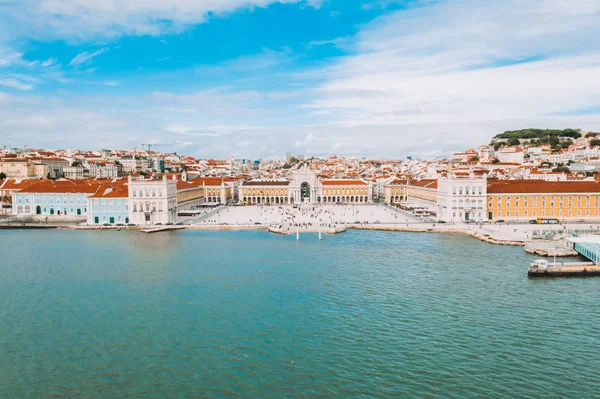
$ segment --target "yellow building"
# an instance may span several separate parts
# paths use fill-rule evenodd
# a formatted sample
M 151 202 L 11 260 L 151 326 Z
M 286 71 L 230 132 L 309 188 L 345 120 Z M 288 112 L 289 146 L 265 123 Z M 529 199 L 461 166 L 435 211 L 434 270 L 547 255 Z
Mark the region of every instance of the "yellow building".
M 0 173 L 6 174 L 6 179 L 33 179 L 46 178 L 48 171 L 48 166 L 46 165 L 34 163 L 26 159 L 6 158 L 0 161 Z
M 399 203 L 406 200 L 406 191 L 407 179 L 396 179 L 387 184 L 384 185 L 384 194 L 385 202 L 389 204 Z
M 320 194 L 317 199 L 317 203 L 370 203 L 372 200 L 372 192 L 369 183 L 362 180 L 342 179 L 335 180 L 325 180 L 321 181 Z
M 489 220 L 521 220 L 541 218 L 551 218 L 572 220 L 583 219 L 593 219 L 600 218 L 600 181 L 582 181 L 548 182 L 532 180 L 492 181 L 488 180 L 487 191 L 487 208 Z
M 240 187 L 239 200 L 241 204 L 286 204 L 290 203 L 289 192 L 289 181 L 261 180 L 254 180 L 246 182 Z

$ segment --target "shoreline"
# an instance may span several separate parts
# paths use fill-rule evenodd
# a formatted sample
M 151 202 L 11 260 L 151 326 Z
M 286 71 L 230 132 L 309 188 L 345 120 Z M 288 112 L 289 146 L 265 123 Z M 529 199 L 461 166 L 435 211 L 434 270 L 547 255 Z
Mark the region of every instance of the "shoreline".
M 397 232 L 420 233 L 456 234 L 463 234 L 477 239 L 483 242 L 495 245 L 512 246 L 525 246 L 526 241 L 518 240 L 503 240 L 495 239 L 486 234 L 482 234 L 468 229 L 445 228 L 431 227 L 433 228 L 413 227 L 393 227 L 371 226 L 364 226 L 350 225 L 347 229 L 362 230 L 387 231 Z
M 456 228 L 445 228 L 444 226 L 426 227 L 420 227 L 365 225 L 345 225 L 346 229 L 396 232 L 415 233 L 461 234 L 470 236 L 483 242 L 495 245 L 510 246 L 525 246 L 527 241 L 514 239 L 515 240 L 506 240 L 496 239 L 486 234 L 479 233 L 473 230 Z M 164 231 L 191 230 L 211 230 L 234 231 L 243 231 L 262 230 L 276 234 L 283 234 L 271 231 L 269 225 L 185 225 L 183 226 L 169 226 L 178 228 L 168 229 Z M 82 230 L 97 231 L 120 231 L 124 230 L 141 232 L 146 230 L 163 228 L 168 226 L 134 226 L 136 227 L 113 226 L 91 226 L 83 225 L 79 226 L 59 225 L 38 227 L 37 229 Z M 2 230 L 36 229 L 34 226 L 29 226 L 14 225 L 10 226 L 3 226 Z M 318 230 L 312 231 L 300 230 L 300 233 L 317 233 Z M 292 231 L 283 235 L 293 234 L 296 231 Z M 322 233 L 327 233 L 324 229 Z

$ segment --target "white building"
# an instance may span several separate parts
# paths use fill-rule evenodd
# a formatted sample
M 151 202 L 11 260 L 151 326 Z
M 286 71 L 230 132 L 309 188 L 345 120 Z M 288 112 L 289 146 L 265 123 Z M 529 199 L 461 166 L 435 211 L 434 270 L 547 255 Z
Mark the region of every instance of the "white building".
M 486 220 L 487 213 L 486 211 L 487 203 L 486 199 L 487 191 L 487 175 L 476 176 L 472 172 L 463 174 L 449 173 L 445 176 L 438 177 L 437 202 L 437 215 L 439 220 L 446 222 L 460 222 L 471 221 L 482 222 Z
M 512 146 L 508 147 L 503 147 L 498 150 L 496 154 L 499 161 L 503 163 L 517 163 L 522 164 L 524 160 L 524 154 L 522 148 L 519 146 Z
M 68 179 L 77 180 L 82 180 L 88 177 L 89 175 L 89 170 L 81 166 L 71 166 L 67 167 L 64 167 L 62 170 L 64 177 L 64 178 Z
M 122 165 L 109 161 L 89 161 L 89 175 L 96 178 L 105 179 L 115 179 L 119 177 L 122 173 L 123 168 Z
M 176 180 L 167 180 L 166 175 L 161 179 L 133 179 L 129 176 L 128 184 L 129 218 L 130 223 L 141 225 L 150 225 L 175 223 L 177 216 L 177 184 Z
M 123 173 L 136 173 L 145 172 L 149 171 L 149 160 L 137 157 L 122 157 L 119 161 L 122 166 Z

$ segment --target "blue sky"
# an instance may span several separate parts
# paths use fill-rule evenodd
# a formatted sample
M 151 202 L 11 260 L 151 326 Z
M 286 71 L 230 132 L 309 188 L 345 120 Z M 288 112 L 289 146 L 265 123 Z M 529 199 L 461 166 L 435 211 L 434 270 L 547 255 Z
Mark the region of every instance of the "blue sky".
M 286 151 L 317 156 L 333 154 L 372 157 L 439 156 L 483 143 L 499 131 L 528 127 L 574 127 L 600 131 L 600 3 L 589 0 L 508 0 L 502 3 L 477 0 L 448 1 L 234 0 L 17 0 L 0 0 L 0 145 L 63 148 L 134 147 L 147 142 L 168 144 L 172 150 L 200 157 L 222 157 L 281 158 Z

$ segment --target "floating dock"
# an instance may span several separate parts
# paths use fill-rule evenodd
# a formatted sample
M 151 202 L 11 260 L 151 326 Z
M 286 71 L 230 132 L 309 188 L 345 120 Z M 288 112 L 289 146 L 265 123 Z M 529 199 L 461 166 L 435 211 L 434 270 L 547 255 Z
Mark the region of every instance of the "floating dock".
M 577 277 L 600 276 L 600 266 L 592 262 L 569 262 L 561 263 L 553 262 L 551 263 L 546 260 L 539 259 L 530 264 L 528 272 L 528 277 L 532 278 L 541 277 Z
M 168 231 L 185 229 L 185 227 L 183 226 L 167 226 L 163 227 L 159 227 L 150 229 L 140 230 L 144 233 L 150 234 L 151 233 L 163 232 Z

